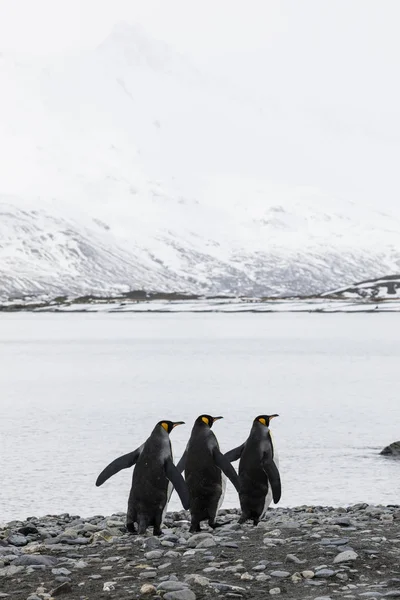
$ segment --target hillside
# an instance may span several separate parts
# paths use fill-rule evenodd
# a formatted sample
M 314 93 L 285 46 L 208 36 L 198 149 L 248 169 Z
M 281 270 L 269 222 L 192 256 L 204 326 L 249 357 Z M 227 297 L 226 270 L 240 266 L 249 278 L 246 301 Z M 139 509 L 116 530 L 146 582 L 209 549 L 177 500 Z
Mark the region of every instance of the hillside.
M 240 83 L 221 81 L 194 68 L 183 56 L 148 36 L 140 29 L 121 25 L 97 48 L 87 55 L 46 64 L 2 54 L 0 61 L 0 158 L 3 166 L 0 187 L 0 298 L 31 294 L 71 294 L 98 293 L 136 289 L 215 294 L 223 293 L 258 296 L 316 294 L 348 283 L 400 270 L 400 221 L 396 217 L 334 197 L 316 188 L 274 182 L 265 177 L 265 146 L 272 144 L 272 121 L 283 117 L 260 109 L 260 101 L 240 92 Z

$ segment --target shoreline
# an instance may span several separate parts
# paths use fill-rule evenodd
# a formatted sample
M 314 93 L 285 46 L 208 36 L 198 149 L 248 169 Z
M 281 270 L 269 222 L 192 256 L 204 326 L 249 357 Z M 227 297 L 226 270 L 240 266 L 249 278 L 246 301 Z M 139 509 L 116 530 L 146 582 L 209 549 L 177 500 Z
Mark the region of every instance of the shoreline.
M 45 600 L 62 595 L 71 600 L 94 600 L 105 598 L 124 600 L 143 598 L 174 600 L 199 600 L 215 598 L 240 598 L 259 599 L 271 596 L 281 596 L 290 600 L 400 598 L 400 505 L 377 506 L 359 503 L 348 507 L 305 506 L 269 509 L 265 520 L 255 527 L 250 524 L 238 525 L 238 509 L 221 509 L 218 521 L 224 524 L 213 531 L 203 523 L 201 534 L 189 534 L 188 512 L 184 511 L 167 513 L 161 538 L 154 538 L 150 528 L 145 536 L 133 536 L 125 532 L 125 513 L 85 518 L 67 514 L 30 517 L 23 521 L 12 521 L 0 528 L 0 598 L 31 600 Z

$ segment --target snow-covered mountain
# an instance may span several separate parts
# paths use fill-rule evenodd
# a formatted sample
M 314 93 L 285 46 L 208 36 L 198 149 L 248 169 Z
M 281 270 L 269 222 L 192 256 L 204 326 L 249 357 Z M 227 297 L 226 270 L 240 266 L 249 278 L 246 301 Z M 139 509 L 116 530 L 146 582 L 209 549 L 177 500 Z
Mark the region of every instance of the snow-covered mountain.
M 264 295 L 313 294 L 354 281 L 379 276 L 383 273 L 400 271 L 400 222 L 397 218 L 328 195 L 317 189 L 274 182 L 265 177 L 267 154 L 283 116 L 247 95 L 238 83 L 216 79 L 197 70 L 165 44 L 149 39 L 140 29 L 120 25 L 100 47 L 82 57 L 65 59 L 45 65 L 18 57 L 0 55 L 0 293 L 2 297 L 36 293 L 94 293 L 133 289 Z

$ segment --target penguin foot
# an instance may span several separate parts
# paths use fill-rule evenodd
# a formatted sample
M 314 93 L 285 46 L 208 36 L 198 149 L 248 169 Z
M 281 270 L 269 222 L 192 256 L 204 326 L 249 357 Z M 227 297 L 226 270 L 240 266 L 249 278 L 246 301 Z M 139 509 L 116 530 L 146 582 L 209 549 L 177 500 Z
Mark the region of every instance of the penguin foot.
M 135 535 L 137 535 L 137 531 L 133 522 L 127 522 L 126 525 L 126 527 L 129 533 Z

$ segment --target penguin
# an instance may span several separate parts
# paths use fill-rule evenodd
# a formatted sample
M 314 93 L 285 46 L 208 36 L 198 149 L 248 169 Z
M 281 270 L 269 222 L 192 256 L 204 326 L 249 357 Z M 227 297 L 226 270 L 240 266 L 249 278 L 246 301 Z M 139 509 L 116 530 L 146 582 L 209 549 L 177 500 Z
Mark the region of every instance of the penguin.
M 238 523 L 244 523 L 250 518 L 256 526 L 264 516 L 273 498 L 275 505 L 279 502 L 281 495 L 281 484 L 278 458 L 269 427 L 271 419 L 280 415 L 273 415 L 260 415 L 255 418 L 248 438 L 245 443 L 225 454 L 225 458 L 231 462 L 240 459 L 239 466 L 239 473 L 240 489 L 239 496 L 242 513 Z
M 185 478 L 189 492 L 189 507 L 191 515 L 191 524 L 190 529 L 191 533 L 200 531 L 200 522 L 207 519 L 209 524 L 212 528 L 219 527 L 215 521 L 218 510 L 222 503 L 225 491 L 226 478 L 222 475 L 227 475 L 238 491 L 239 487 L 239 480 L 236 471 L 220 451 L 218 442 L 211 428 L 214 422 L 224 417 L 213 417 L 209 415 L 200 415 L 195 421 L 187 447 L 177 467 L 180 472 L 185 471 Z
M 184 423 L 164 420 L 157 423 L 148 439 L 137 449 L 114 460 L 101 472 L 96 481 L 96 486 L 100 486 L 113 475 L 126 468 L 136 465 L 133 473 L 132 482 L 128 503 L 126 527 L 130 533 L 144 535 L 148 526 L 153 526 L 153 535 L 157 536 L 161 535 L 161 527 L 172 490 L 175 487 L 184 508 L 189 509 L 189 495 L 186 483 L 172 460 L 172 451 L 169 435 L 173 428 Z M 135 523 L 139 525 L 136 533 Z

